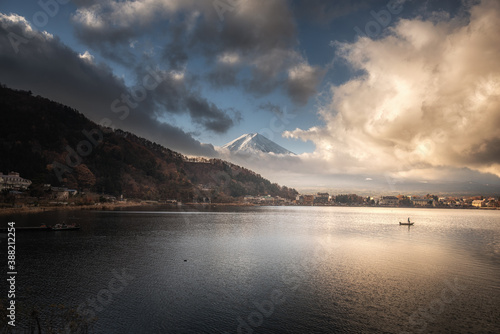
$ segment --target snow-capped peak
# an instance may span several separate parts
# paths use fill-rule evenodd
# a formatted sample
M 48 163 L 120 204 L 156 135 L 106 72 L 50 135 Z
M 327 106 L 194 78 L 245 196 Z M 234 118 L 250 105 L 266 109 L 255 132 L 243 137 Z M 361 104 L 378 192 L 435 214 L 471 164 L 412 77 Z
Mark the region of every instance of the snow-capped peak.
M 223 148 L 227 148 L 230 152 L 235 153 L 250 153 L 261 152 L 268 153 L 281 154 L 294 155 L 294 153 L 286 149 L 272 141 L 261 135 L 257 133 L 252 133 L 250 134 L 245 134 L 223 146 Z

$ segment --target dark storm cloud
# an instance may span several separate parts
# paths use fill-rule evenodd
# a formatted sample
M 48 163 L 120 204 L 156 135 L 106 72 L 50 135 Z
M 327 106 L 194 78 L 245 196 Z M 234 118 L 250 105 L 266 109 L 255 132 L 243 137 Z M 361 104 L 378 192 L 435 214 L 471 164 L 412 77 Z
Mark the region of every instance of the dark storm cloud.
M 162 72 L 157 74 L 162 76 L 162 82 L 153 90 L 149 93 L 151 96 L 149 110 L 155 110 L 156 116 L 161 117 L 164 109 L 173 114 L 189 113 L 192 121 L 201 126 L 205 130 L 220 134 L 224 133 L 237 123 L 241 118 L 240 113 L 237 111 L 220 108 L 205 98 L 197 91 L 187 87 L 195 87 L 199 77 L 187 74 L 182 71 L 175 71 L 171 72 Z M 138 76 L 136 81 L 140 82 L 148 73 L 147 69 L 151 69 L 153 65 L 142 68 L 137 68 L 136 72 Z M 155 105 L 163 107 L 156 109 Z
M 120 45 L 127 45 L 132 41 L 161 30 L 163 35 L 157 40 L 162 51 L 162 59 L 169 68 L 177 70 L 184 68 L 189 61 L 195 59 L 203 59 L 207 65 L 204 80 L 214 88 L 238 86 L 255 95 L 266 95 L 281 87 L 295 103 L 303 104 L 315 94 L 320 81 L 313 78 L 287 79 L 290 69 L 307 62 L 298 50 L 297 30 L 294 15 L 290 8 L 290 2 L 283 0 L 240 0 L 236 2 L 233 10 L 225 11 L 222 22 L 211 1 L 179 0 L 164 1 L 156 0 L 128 2 L 119 2 L 110 0 L 89 7 L 79 8 L 73 19 L 78 38 L 109 59 L 123 63 L 122 52 L 112 52 L 113 48 L 120 50 Z M 239 59 L 237 64 L 221 63 L 221 57 L 225 54 L 236 54 Z M 238 73 L 247 73 L 245 78 L 238 77 Z
M 165 47 L 164 54 L 165 59 L 168 61 L 169 68 L 176 70 L 182 69 L 186 64 L 188 60 L 188 56 L 184 49 L 183 45 L 179 41 L 171 43 Z
M 138 28 L 134 29 L 134 27 L 119 27 L 107 26 L 104 31 L 99 27 L 88 27 L 85 30 L 81 29 L 75 29 L 76 37 L 80 39 L 84 43 L 93 48 L 106 50 L 119 45 L 123 43 L 128 43 L 130 38 L 138 34 Z
M 289 71 L 289 77 L 286 86 L 288 94 L 295 103 L 303 105 L 306 104 L 310 97 L 314 95 L 318 86 L 321 82 L 326 72 L 324 69 L 316 67 L 312 67 L 306 64 L 297 66 Z
M 187 46 L 186 44 L 188 39 L 187 32 L 190 28 L 190 20 L 183 20 L 182 14 L 181 17 L 173 17 L 162 30 L 164 35 L 162 42 L 166 43 L 162 52 L 162 59 L 165 60 L 170 68 L 175 70 L 179 70 L 186 67 L 189 57 L 187 51 Z
M 261 1 L 247 1 L 241 5 L 241 11 L 232 15 L 228 15 L 220 32 L 218 38 L 222 50 L 235 51 L 237 50 L 243 54 L 257 54 L 267 53 L 274 50 L 286 50 L 297 45 L 296 35 L 296 27 L 293 15 L 285 1 Z M 205 34 L 200 29 L 198 36 L 198 43 L 207 42 Z
M 208 100 L 203 99 L 198 96 L 189 96 L 186 100 L 186 105 L 190 112 L 191 117 L 195 122 L 204 126 L 205 128 L 217 133 L 224 133 L 230 128 L 234 125 L 233 121 L 225 112 L 221 110 L 214 104 L 207 101 Z
M 133 106 L 128 107 L 120 100 L 124 96 L 130 96 L 132 93 L 122 80 L 114 76 L 110 68 L 101 64 L 95 64 L 89 55 L 79 55 L 49 34 L 32 31 L 27 22 L 21 16 L 0 14 L 0 81 L 10 87 L 31 90 L 35 93 L 49 98 L 79 110 L 94 121 L 99 122 L 104 118 L 108 118 L 114 127 L 123 129 L 148 138 L 175 150 L 188 154 L 195 154 L 212 156 L 216 154 L 212 146 L 202 144 L 180 129 L 158 121 L 157 117 L 161 114 L 157 106 L 166 100 L 156 100 L 155 90 L 144 90 L 149 96 L 139 102 L 132 99 Z M 206 117 L 206 122 L 216 122 L 220 120 L 222 124 L 228 123 L 227 116 L 220 112 L 213 112 Z M 176 75 L 166 78 L 158 88 L 175 87 L 173 83 Z M 173 90 L 171 96 L 175 96 L 177 92 L 190 93 L 182 86 L 178 91 Z M 19 52 L 13 48 L 12 40 Z M 209 129 L 216 128 L 212 123 Z M 149 85 L 153 82 L 149 77 Z M 144 83 L 140 82 L 138 88 Z M 119 102 L 113 107 L 115 101 Z M 182 105 L 182 101 L 177 104 Z

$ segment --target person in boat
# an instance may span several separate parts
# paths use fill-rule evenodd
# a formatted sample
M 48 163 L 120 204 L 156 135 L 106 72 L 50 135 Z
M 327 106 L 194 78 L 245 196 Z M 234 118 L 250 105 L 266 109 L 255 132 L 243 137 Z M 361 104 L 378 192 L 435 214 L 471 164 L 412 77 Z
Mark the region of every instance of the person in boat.
M 410 218 L 408 216 L 408 223 L 410 223 Z

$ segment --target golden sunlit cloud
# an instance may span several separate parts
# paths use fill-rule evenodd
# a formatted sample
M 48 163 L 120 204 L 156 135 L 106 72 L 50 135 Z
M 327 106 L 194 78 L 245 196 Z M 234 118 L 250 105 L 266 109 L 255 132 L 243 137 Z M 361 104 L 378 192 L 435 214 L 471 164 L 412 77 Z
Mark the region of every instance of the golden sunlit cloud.
M 399 21 L 385 37 L 374 41 L 364 36 L 353 43 L 335 43 L 339 51 L 338 56 L 348 62 L 354 69 L 365 73 L 339 86 L 331 86 L 329 102 L 318 111 L 326 126 L 285 132 L 285 136 L 313 141 L 316 145 L 315 158 L 325 160 L 333 171 L 344 172 L 385 172 L 398 173 L 405 172 L 406 176 L 426 174 L 433 168 L 466 168 L 500 175 L 500 63 L 497 58 L 500 53 L 500 1 L 486 0 L 470 9 L 470 17 L 449 18 L 445 15 L 434 15 L 428 20 L 420 18 Z

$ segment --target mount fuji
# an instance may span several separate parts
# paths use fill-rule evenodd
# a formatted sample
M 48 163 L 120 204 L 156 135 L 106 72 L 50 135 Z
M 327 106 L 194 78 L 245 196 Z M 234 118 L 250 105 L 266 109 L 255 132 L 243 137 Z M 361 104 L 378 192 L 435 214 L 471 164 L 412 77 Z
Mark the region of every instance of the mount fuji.
M 286 149 L 265 137 L 257 133 L 252 133 L 250 134 L 245 134 L 234 140 L 224 145 L 223 148 L 227 149 L 232 153 L 238 153 L 249 154 L 259 152 L 279 154 L 290 155 L 294 155 L 296 154 Z

